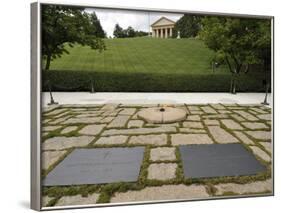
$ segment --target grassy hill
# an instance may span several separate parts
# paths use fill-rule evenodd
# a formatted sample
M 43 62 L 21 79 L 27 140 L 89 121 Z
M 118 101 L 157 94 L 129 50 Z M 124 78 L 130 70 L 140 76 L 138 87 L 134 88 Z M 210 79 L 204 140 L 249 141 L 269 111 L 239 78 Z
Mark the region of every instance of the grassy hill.
M 51 79 L 53 89 L 60 91 L 74 91 L 89 90 L 93 80 L 96 91 L 138 91 L 159 92 L 176 91 L 180 92 L 189 91 L 229 91 L 230 73 L 226 67 L 221 67 L 213 73 L 210 62 L 213 52 L 206 47 L 202 41 L 194 39 L 158 39 L 141 37 L 143 38 L 105 39 L 107 50 L 101 53 L 90 48 L 91 47 L 77 45 L 73 48 L 68 48 L 70 54 L 66 54 L 56 60 L 52 61 L 50 70 L 43 73 L 45 79 Z M 239 91 L 258 91 L 262 90 L 262 86 L 261 82 L 264 77 L 263 72 L 252 70 L 247 74 L 241 74 L 239 86 Z

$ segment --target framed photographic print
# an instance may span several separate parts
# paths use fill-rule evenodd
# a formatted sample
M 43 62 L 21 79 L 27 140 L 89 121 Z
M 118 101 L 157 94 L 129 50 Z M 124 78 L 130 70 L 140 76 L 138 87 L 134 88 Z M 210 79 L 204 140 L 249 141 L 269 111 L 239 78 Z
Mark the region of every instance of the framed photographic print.
M 140 8 L 115 8 L 91 5 L 69 5 L 37 2 L 31 4 L 31 51 L 32 93 L 31 207 L 36 210 L 49 210 L 56 209 L 187 201 L 259 196 L 272 196 L 274 192 L 273 120 L 274 64 L 273 46 L 274 18 L 269 16 L 187 11 L 180 11 Z

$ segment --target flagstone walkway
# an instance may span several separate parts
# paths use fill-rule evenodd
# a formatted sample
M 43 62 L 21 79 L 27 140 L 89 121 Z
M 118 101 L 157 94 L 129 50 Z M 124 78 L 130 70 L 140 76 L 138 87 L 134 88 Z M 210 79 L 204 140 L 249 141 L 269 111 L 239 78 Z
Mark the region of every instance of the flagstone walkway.
M 267 194 L 272 192 L 271 167 L 272 152 L 271 137 L 271 109 L 260 105 L 217 104 L 201 105 L 176 105 L 176 107 L 186 110 L 188 115 L 185 121 L 167 124 L 153 124 L 147 123 L 138 117 L 139 110 L 158 105 L 124 105 L 120 104 L 92 105 L 83 105 L 62 105 L 54 107 L 46 108 L 43 114 L 42 141 L 42 160 L 43 178 L 51 171 L 67 156 L 76 148 L 124 147 L 145 146 L 145 153 L 139 177 L 137 183 L 124 183 L 60 187 L 43 187 L 43 195 L 42 206 L 76 205 L 111 202 L 115 203 L 135 201 L 186 199 L 200 199 L 217 196 L 247 195 L 258 194 Z M 217 144 L 229 143 L 240 143 L 253 153 L 258 160 L 268 168 L 265 173 L 249 176 L 202 179 L 184 179 L 183 168 L 178 146 L 193 144 Z

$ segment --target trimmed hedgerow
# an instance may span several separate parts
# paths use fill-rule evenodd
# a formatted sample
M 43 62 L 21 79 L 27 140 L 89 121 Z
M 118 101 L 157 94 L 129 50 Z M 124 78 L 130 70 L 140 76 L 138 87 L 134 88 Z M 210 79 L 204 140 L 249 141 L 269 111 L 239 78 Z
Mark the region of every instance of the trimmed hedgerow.
M 43 86 L 42 91 L 48 91 L 49 81 L 53 91 L 91 91 L 93 83 L 95 92 L 229 92 L 230 78 L 231 78 L 229 73 L 224 73 L 197 74 L 185 73 L 187 74 L 173 73 L 169 74 L 165 73 L 133 73 L 105 72 L 83 71 L 51 70 L 41 72 L 43 75 Z M 239 77 L 237 91 L 240 92 L 264 92 L 264 87 L 262 82 L 265 77 L 263 73 L 259 71 L 260 72 L 250 72 L 246 74 L 242 73 Z

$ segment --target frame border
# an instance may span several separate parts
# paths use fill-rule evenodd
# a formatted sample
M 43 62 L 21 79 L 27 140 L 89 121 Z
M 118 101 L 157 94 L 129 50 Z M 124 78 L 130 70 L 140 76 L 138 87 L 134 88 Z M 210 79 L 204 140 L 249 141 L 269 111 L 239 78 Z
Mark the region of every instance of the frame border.
M 109 207 L 118 206 L 139 205 L 150 204 L 171 203 L 197 201 L 210 200 L 233 199 L 242 198 L 263 197 L 274 196 L 275 194 L 274 161 L 275 163 L 274 156 L 275 152 L 274 147 L 274 137 L 275 127 L 274 123 L 275 95 L 275 83 L 274 72 L 275 68 L 274 59 L 275 54 L 274 43 L 275 34 L 274 27 L 274 16 L 263 15 L 228 13 L 218 12 L 198 11 L 194 11 L 171 9 L 145 8 L 137 7 L 111 6 L 80 3 L 71 3 L 71 4 L 48 1 L 39 1 L 31 3 L 31 153 L 30 157 L 31 161 L 31 209 L 39 211 L 70 209 L 88 208 Z M 223 16 L 244 18 L 271 19 L 271 70 L 272 82 L 271 86 L 272 102 L 272 169 L 273 189 L 271 193 L 260 195 L 259 194 L 253 195 L 248 195 L 216 197 L 199 199 L 188 199 L 166 200 L 149 201 L 129 202 L 115 203 L 97 204 L 54 207 L 42 207 L 41 170 L 41 115 L 42 109 L 41 74 L 41 5 L 47 5 L 76 6 L 100 9 L 134 11 L 145 12 L 180 13 L 186 13 L 198 15 Z

